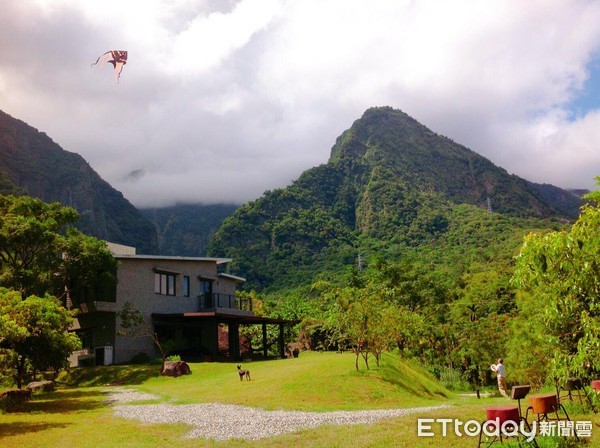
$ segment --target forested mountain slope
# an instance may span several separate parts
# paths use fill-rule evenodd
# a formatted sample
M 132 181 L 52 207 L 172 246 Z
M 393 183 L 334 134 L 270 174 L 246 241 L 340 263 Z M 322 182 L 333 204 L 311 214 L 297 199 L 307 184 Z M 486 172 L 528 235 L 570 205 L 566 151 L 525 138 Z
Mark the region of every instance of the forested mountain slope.
M 233 269 L 248 279 L 250 287 L 279 289 L 312 282 L 317 274 L 338 271 L 355 263 L 359 253 L 366 257 L 376 254 L 399 259 L 410 253 L 426 254 L 438 264 L 449 257 L 464 261 L 465 254 L 476 258 L 496 247 L 508 257 L 528 230 L 554 226 L 548 220 L 566 222 L 577 215 L 566 206 L 557 207 L 531 183 L 507 172 L 473 151 L 433 132 L 403 112 L 387 107 L 370 109 L 336 140 L 327 164 L 307 170 L 289 187 L 267 192 L 260 198 L 243 206 L 227 219 L 209 243 L 209 255 L 217 254 L 234 258 Z M 578 202 L 578 198 L 565 192 L 564 196 Z

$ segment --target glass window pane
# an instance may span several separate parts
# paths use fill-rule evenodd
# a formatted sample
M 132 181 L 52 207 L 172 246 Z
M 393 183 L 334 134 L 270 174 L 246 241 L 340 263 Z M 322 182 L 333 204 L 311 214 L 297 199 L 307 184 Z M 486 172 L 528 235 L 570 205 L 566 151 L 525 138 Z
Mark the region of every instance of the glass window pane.
M 189 289 L 190 285 L 190 277 L 188 276 L 184 276 L 183 279 L 183 294 L 185 297 L 189 297 L 190 293 Z
M 159 293 L 161 292 L 160 287 L 160 274 L 156 273 L 155 274 L 155 279 L 154 277 L 155 285 L 154 289 L 155 293 Z
M 173 275 L 167 275 L 168 290 L 167 294 L 170 295 L 175 295 L 175 276 Z
M 167 293 L 167 276 L 166 274 L 162 274 L 160 275 L 161 279 L 161 294 L 166 295 Z

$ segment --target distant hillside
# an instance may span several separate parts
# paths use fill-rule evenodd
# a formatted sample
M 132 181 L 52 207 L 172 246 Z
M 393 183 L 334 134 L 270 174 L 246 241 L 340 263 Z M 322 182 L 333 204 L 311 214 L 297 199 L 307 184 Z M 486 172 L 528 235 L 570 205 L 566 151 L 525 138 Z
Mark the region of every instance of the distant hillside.
M 336 140 L 328 163 L 305 171 L 291 186 L 265 193 L 262 197 L 241 207 L 226 220 L 209 244 L 209 254 L 232 257 L 234 271 L 249 279 L 248 286 L 281 288 L 309 282 L 319 273 L 339 270 L 355 263 L 358 253 L 378 253 L 397 258 L 408 252 L 430 253 L 433 261 L 440 262 L 453 253 L 459 263 L 472 248 L 472 257 L 479 257 L 486 248 L 495 248 L 509 258 L 527 229 L 544 227 L 542 220 L 550 218 L 566 222 L 576 216 L 575 211 L 554 201 L 529 182 L 506 172 L 487 159 L 445 137 L 439 136 L 403 112 L 384 107 L 370 109 Z M 486 216 L 489 204 L 496 218 Z M 565 199 L 571 195 L 564 191 Z
M 58 202 L 75 208 L 80 213 L 80 220 L 77 224 L 78 228 L 85 233 L 99 238 L 136 247 L 139 253 L 156 253 L 158 249 L 156 232 L 152 224 L 146 220 L 136 208 L 98 175 L 80 155 L 65 151 L 44 133 L 0 111 L 0 194 L 25 194 L 39 198 L 47 202 Z
M 229 204 L 204 205 L 200 204 L 180 204 L 170 207 L 144 209 L 140 210 L 143 216 L 155 225 L 158 235 L 159 254 L 163 255 L 184 256 L 205 256 L 209 240 L 218 229 L 225 218 L 231 215 L 240 206 Z
M 566 190 L 547 184 L 543 184 L 531 183 L 532 186 L 539 191 L 543 198 L 551 204 L 558 210 L 573 219 L 579 215 L 579 211 L 582 204 L 582 196 L 590 192 L 587 190 Z

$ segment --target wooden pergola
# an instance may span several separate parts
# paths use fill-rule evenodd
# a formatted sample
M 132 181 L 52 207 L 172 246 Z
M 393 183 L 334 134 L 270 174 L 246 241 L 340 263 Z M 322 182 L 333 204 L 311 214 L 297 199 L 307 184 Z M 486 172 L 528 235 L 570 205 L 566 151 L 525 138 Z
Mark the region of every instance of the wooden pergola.
M 263 355 L 266 359 L 268 355 L 267 338 L 267 325 L 278 325 L 279 329 L 278 342 L 278 354 L 281 359 L 285 357 L 284 329 L 286 324 L 293 324 L 293 321 L 275 318 L 262 317 L 243 313 L 220 310 L 211 311 L 165 314 L 152 314 L 154 326 L 166 326 L 178 328 L 194 328 L 208 336 L 205 341 L 214 358 L 218 353 L 218 332 L 219 324 L 224 324 L 228 326 L 229 344 L 229 354 L 230 358 L 237 361 L 241 359 L 239 329 L 240 325 L 262 325 L 262 341 Z

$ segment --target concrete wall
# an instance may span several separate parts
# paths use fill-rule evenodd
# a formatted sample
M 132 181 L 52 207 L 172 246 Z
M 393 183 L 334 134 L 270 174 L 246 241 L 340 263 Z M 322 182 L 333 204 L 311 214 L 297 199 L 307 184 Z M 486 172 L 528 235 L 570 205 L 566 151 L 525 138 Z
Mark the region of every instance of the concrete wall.
M 230 294 L 235 295 L 235 282 L 230 279 L 222 278 L 217 278 L 217 265 L 215 261 L 208 260 L 172 259 L 118 258 L 118 276 L 116 308 L 117 312 L 122 310 L 126 302 L 130 302 L 143 314 L 146 325 L 152 330 L 152 313 L 162 314 L 192 312 L 200 311 L 199 303 L 200 281 L 198 277 L 215 279 L 213 283 L 213 293 Z M 157 357 L 158 353 L 149 337 L 145 336 L 121 336 L 117 335 L 115 343 L 115 363 L 128 362 L 132 357 L 141 352 L 145 353 L 152 357 Z M 155 293 L 155 274 L 157 270 L 161 272 L 170 272 L 177 273 L 175 283 L 175 296 L 165 295 Z M 190 277 L 190 297 L 183 297 L 183 279 L 186 275 Z M 117 316 L 116 331 L 122 330 L 119 319 Z

